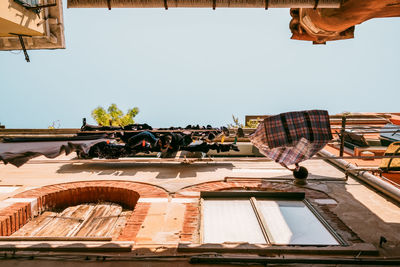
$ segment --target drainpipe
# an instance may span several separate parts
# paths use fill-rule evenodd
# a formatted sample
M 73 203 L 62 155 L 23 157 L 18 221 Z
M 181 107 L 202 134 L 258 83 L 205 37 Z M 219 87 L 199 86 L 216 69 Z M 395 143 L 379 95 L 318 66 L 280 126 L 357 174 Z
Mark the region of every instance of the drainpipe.
M 379 191 L 390 197 L 399 203 L 400 203 L 400 189 L 389 183 L 384 181 L 367 171 L 362 171 L 356 170 L 359 168 L 354 165 L 342 159 L 328 159 L 330 162 L 343 169 L 365 182 Z M 327 157 L 336 157 L 335 155 L 325 150 L 322 150 L 318 153 L 322 156 Z

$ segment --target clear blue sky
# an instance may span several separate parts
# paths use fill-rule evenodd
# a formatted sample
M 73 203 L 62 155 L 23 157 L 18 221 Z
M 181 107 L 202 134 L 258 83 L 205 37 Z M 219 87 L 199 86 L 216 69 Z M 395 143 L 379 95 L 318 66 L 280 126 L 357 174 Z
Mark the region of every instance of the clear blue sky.
M 67 49 L 63 50 L 28 51 L 32 62 L 26 64 L 22 53 L 17 55 L 7 51 L 0 51 L 0 122 L 8 128 L 46 128 L 59 119 L 62 128 L 80 127 L 82 117 L 90 118 L 91 110 L 100 105 L 107 106 L 114 102 L 124 111 L 133 106 L 139 107 L 140 112 L 135 121 L 148 124 L 154 127 L 181 126 L 196 124 L 219 126 L 232 122 L 231 115 L 237 115 L 243 122 L 245 114 L 274 114 L 288 111 L 319 108 L 326 109 L 332 114 L 344 111 L 359 112 L 400 112 L 400 18 L 371 20 L 356 27 L 355 39 L 343 41 L 330 42 L 325 46 L 314 46 L 309 42 L 290 40 L 291 33 L 288 27 L 290 19 L 289 9 L 218 9 L 214 11 L 210 9 L 115 9 L 67 9 L 64 5 L 64 22 Z

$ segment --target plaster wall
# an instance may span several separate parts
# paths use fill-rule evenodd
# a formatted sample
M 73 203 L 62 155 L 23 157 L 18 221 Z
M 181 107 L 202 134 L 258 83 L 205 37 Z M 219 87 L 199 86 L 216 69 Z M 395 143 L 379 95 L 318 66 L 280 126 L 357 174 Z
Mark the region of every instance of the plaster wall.
M 40 36 L 44 35 L 45 31 L 44 24 L 39 22 L 42 20 L 32 11 L 26 9 L 12 0 L 4 0 L 0 2 L 0 37 L 13 37 L 15 36 L 8 33 L 15 33 L 28 35 L 35 36 Z
M 229 188 L 239 188 L 243 190 L 266 190 L 272 188 L 281 191 L 306 191 L 312 203 L 344 238 L 352 243 L 364 242 L 372 244 L 379 252 L 380 256 L 395 257 L 400 256 L 400 209 L 398 205 L 353 178 L 345 180 L 344 173 L 323 161 L 311 160 L 303 163 L 310 171 L 309 184 L 305 187 L 294 187 L 292 173 L 273 162 L 265 162 L 241 161 L 234 158 L 230 161 L 204 163 L 200 162 L 189 165 L 174 163 L 154 163 L 150 164 L 129 162 L 123 163 L 71 163 L 38 158 L 19 168 L 9 165 L 0 164 L 0 209 L 5 210 L 10 203 L 7 198 L 34 197 L 26 194 L 27 190 L 38 189 L 44 186 L 58 188 L 60 183 L 94 183 L 98 186 L 105 186 L 109 184 L 115 187 L 117 183 L 144 183 L 165 190 L 162 195 L 154 195 L 154 189 L 142 191 L 151 193 L 142 194 L 135 208 L 133 220 L 128 223 L 118 241 L 134 241 L 136 245 L 147 247 L 156 244 L 160 247 L 173 246 L 182 242 L 197 243 L 199 239 L 198 235 L 199 223 L 199 197 L 201 191 L 217 191 Z M 379 242 L 381 235 L 388 240 L 380 249 Z M 58 160 L 69 159 L 74 156 L 61 156 Z

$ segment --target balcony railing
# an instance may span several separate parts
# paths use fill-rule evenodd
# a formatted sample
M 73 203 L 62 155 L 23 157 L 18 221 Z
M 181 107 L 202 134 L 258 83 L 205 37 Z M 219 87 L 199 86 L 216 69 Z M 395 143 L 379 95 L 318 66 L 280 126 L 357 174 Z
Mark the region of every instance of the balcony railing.
M 15 0 L 13 1 L 25 7 L 34 7 L 39 5 L 39 0 Z

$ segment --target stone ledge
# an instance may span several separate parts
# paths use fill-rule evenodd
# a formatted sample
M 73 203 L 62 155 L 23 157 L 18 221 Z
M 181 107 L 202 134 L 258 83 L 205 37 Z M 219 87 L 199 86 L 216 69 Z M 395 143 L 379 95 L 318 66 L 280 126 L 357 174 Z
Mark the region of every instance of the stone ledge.
M 263 244 L 250 244 L 246 243 L 226 244 L 190 244 L 180 243 L 178 246 L 178 252 L 186 252 L 201 253 L 206 252 L 229 253 L 245 253 L 268 254 L 302 254 L 325 255 L 346 255 L 363 256 L 367 255 L 372 256 L 380 254 L 374 245 L 368 243 L 356 244 L 349 246 L 282 246 Z
M 48 241 L 44 242 L 32 241 L 11 241 L 7 242 L 0 242 L 0 251 L 63 251 L 68 252 L 72 251 L 99 252 L 130 252 L 132 249 L 134 243 L 130 241 L 131 242 L 105 242 L 83 241 L 76 241 L 72 242 L 64 241 Z

